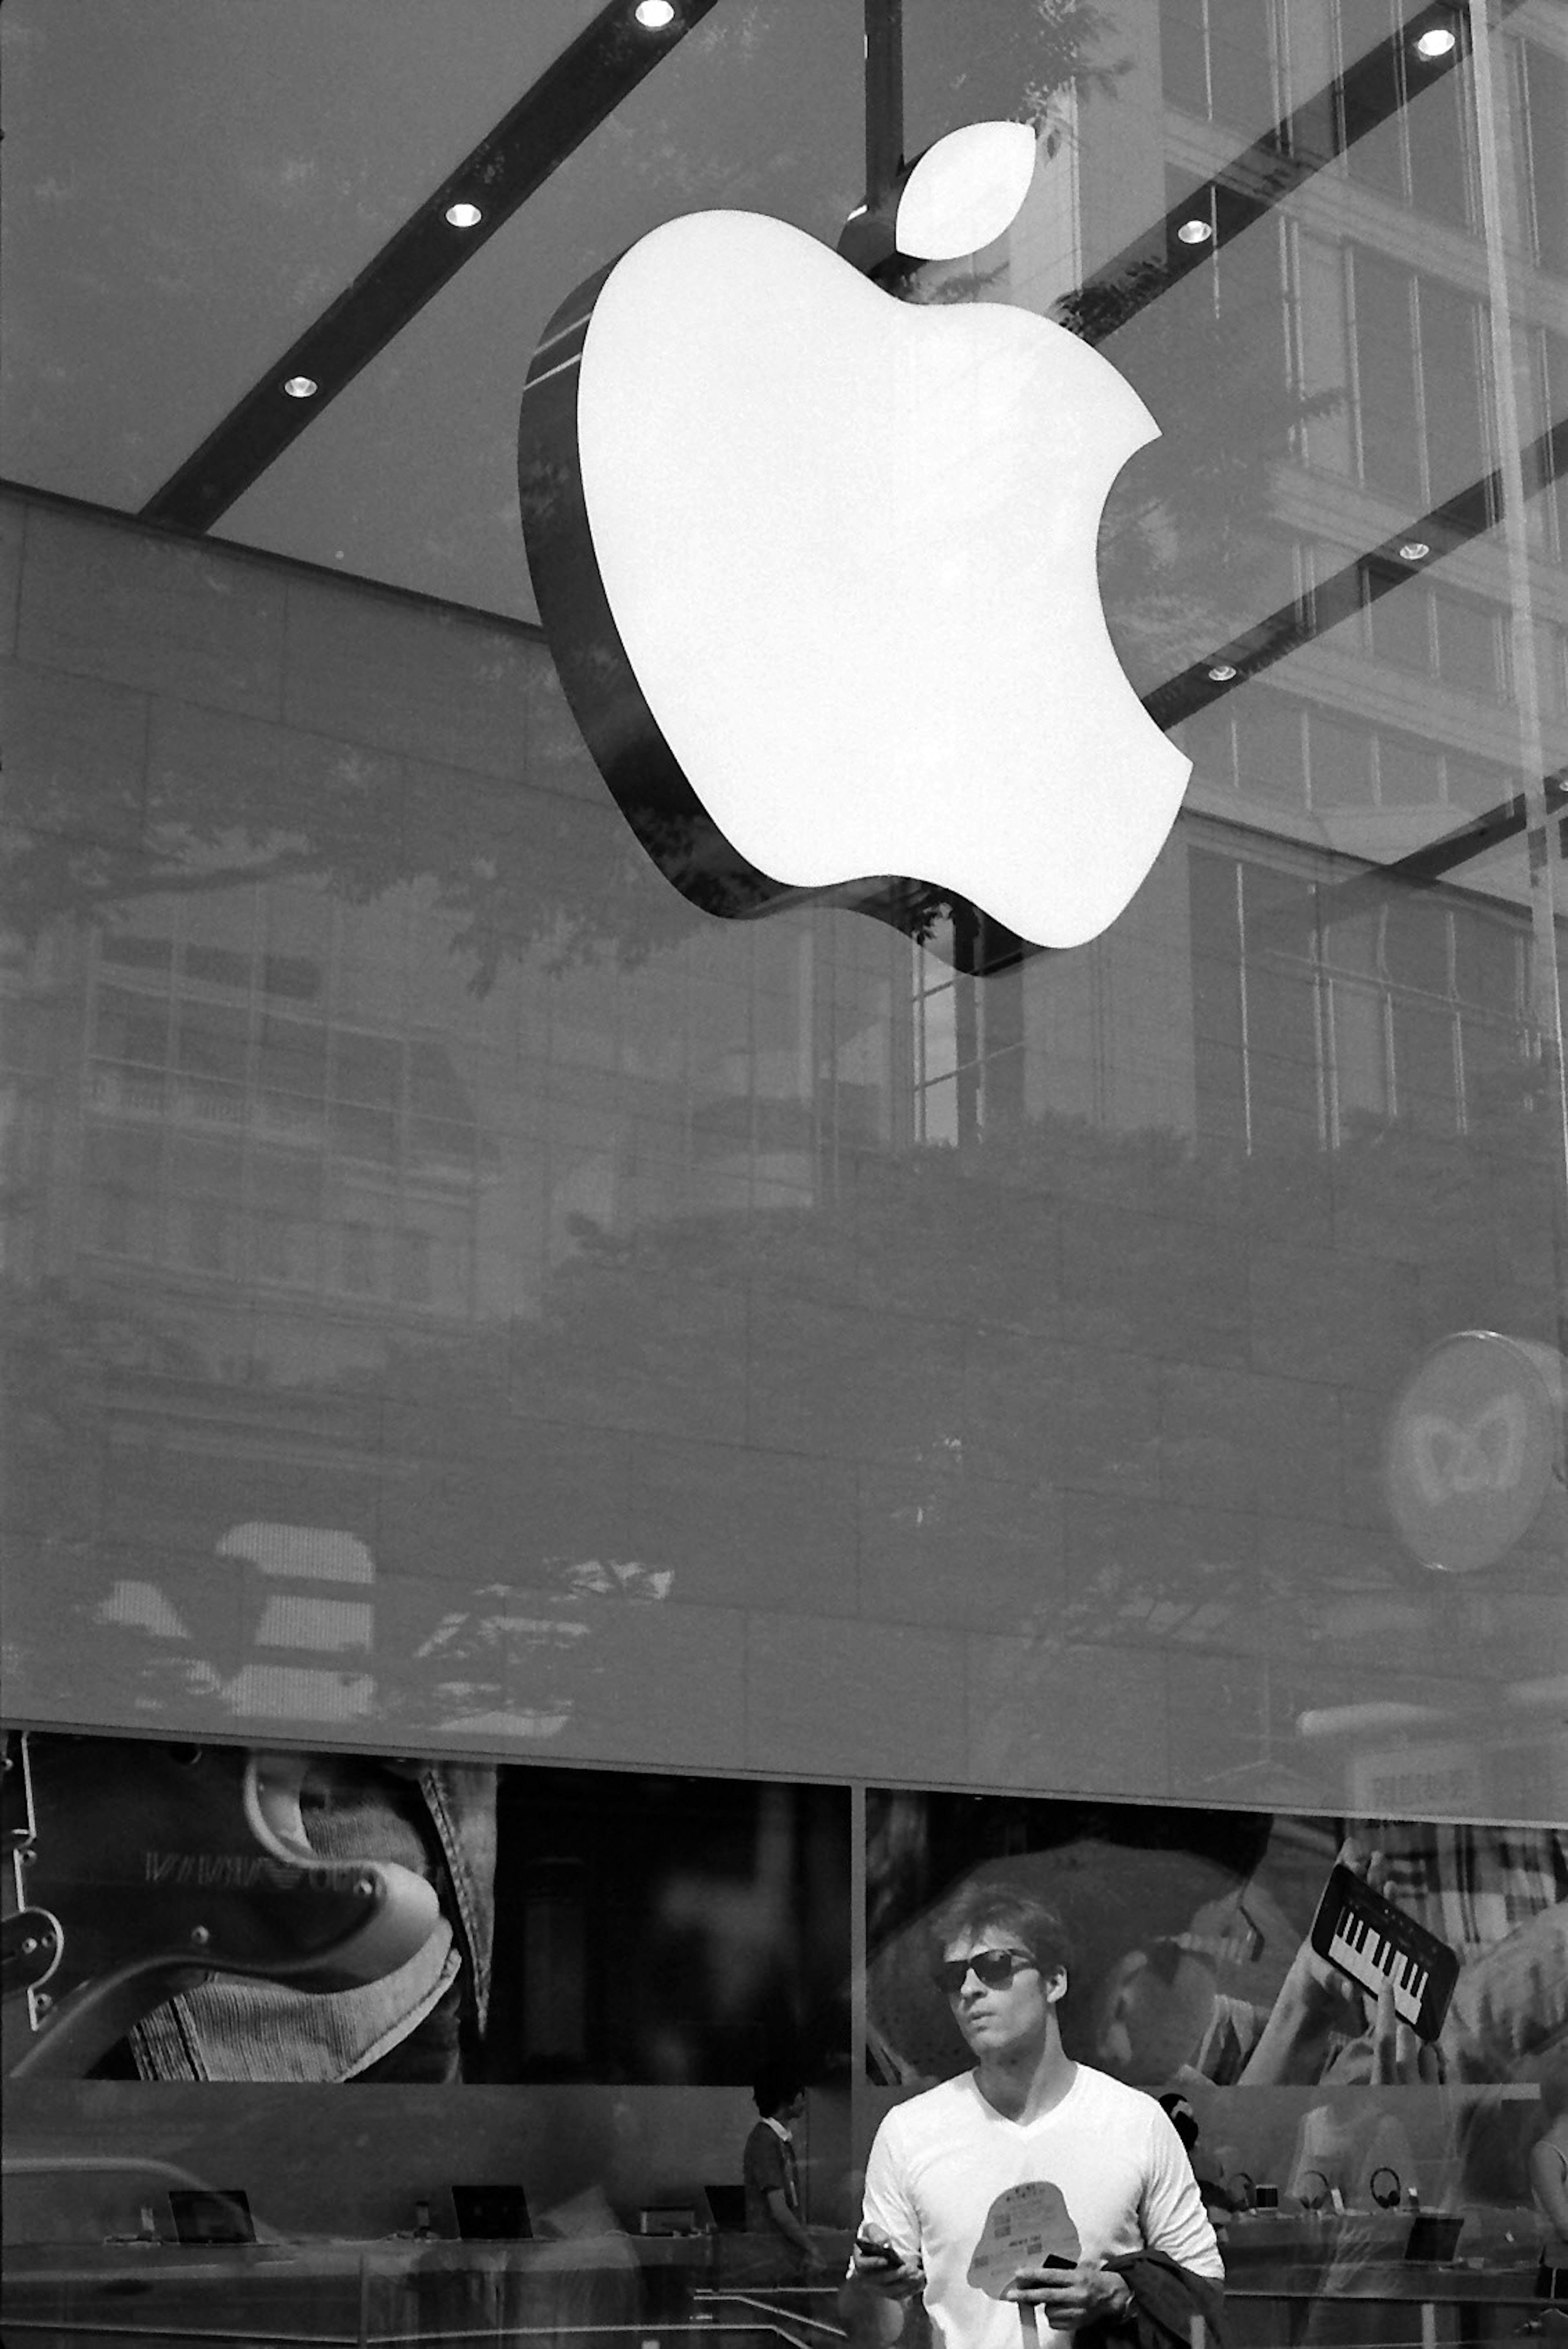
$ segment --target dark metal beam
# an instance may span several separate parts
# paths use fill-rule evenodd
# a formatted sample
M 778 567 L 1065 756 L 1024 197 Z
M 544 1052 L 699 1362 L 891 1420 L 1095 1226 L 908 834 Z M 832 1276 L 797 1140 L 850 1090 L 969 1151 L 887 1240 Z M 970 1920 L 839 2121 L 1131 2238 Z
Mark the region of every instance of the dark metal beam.
M 902 0 L 865 0 L 865 73 L 866 190 L 867 209 L 875 210 L 888 199 L 902 171 L 904 128 Z
M 649 30 L 636 21 L 633 0 L 611 0 L 475 148 L 411 215 L 328 308 L 276 361 L 140 511 L 145 521 L 202 531 L 214 523 L 710 11 L 717 0 L 680 0 L 669 26 Z M 470 229 L 454 228 L 444 217 L 448 207 L 462 201 L 476 204 L 483 217 Z M 309 398 L 291 398 L 282 386 L 298 377 L 319 386 Z

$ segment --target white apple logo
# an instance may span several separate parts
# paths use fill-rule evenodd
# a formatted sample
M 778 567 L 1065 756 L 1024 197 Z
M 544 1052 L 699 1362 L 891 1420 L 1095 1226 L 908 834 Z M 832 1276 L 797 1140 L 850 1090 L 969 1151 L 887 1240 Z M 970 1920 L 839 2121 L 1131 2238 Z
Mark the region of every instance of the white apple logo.
M 1173 825 L 1191 765 L 1144 711 L 1116 658 L 1098 595 L 1095 544 L 1105 497 L 1124 463 L 1158 430 L 1138 395 L 1096 350 L 1044 317 L 996 305 L 900 303 L 803 233 L 763 215 L 708 211 L 656 228 L 562 308 L 536 355 L 524 401 L 520 461 L 524 528 L 542 612 L 576 717 L 616 796 L 651 851 L 700 903 L 689 872 L 738 851 L 751 887 L 730 910 L 754 910 L 785 890 L 826 891 L 898 873 L 962 896 L 1034 946 L 1082 945 L 1116 919 L 1146 876 Z M 936 258 L 979 248 L 1007 226 L 1033 171 L 1033 136 L 1023 125 L 990 123 L 950 135 L 914 167 L 898 206 L 899 251 Z M 711 826 L 721 851 L 683 848 L 687 877 L 659 853 L 682 812 Z

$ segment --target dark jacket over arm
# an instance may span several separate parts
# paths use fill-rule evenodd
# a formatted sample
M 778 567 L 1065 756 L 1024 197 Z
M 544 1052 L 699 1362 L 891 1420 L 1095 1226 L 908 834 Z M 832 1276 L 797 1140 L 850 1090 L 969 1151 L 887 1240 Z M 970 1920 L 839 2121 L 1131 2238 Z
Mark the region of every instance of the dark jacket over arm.
M 1109 2260 L 1108 2268 L 1124 2278 L 1134 2296 L 1130 2308 L 1120 2317 L 1081 2328 L 1077 2339 L 1083 2349 L 1188 2349 L 1192 2318 L 1202 2316 L 1210 2349 L 1229 2349 L 1224 2323 L 1224 2287 L 1220 2281 L 1182 2267 L 1162 2251 L 1143 2251 Z

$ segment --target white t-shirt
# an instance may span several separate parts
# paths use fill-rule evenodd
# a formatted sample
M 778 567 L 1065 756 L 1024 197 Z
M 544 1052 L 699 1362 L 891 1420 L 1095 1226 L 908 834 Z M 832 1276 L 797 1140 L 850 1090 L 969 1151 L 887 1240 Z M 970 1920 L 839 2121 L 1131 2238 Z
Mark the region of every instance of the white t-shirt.
M 1181 2140 L 1155 2099 L 1080 2063 L 1066 2095 L 1049 2113 L 1025 2125 L 1005 2117 L 982 2096 L 972 2073 L 944 2083 L 888 2112 L 877 2130 L 867 2168 L 863 2224 L 908 2257 L 919 2256 L 927 2276 L 925 2303 L 943 2349 L 1020 2349 L 1021 2323 L 1017 2304 L 994 2299 L 968 2282 L 968 2271 L 996 2197 L 1013 2187 L 1042 2180 L 1057 2187 L 1079 2239 L 1081 2259 L 1095 2263 L 1147 2248 L 1159 2250 L 1181 2265 L 1219 2281 L 1224 2276 L 1217 2242 Z M 1073 2337 L 1040 2323 L 1040 2344 L 1067 2344 Z

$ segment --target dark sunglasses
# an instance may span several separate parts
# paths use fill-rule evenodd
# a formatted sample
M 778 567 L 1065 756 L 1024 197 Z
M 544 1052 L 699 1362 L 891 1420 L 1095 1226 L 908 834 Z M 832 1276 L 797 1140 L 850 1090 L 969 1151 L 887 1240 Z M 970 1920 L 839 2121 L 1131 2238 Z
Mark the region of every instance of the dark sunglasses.
M 932 1980 L 949 1998 L 957 1996 L 971 1971 L 984 1988 L 996 1988 L 1009 1985 L 1019 1970 L 1036 1967 L 1037 1961 L 1028 1951 L 1006 1949 L 977 1951 L 966 1958 L 943 1961 L 932 1966 Z

